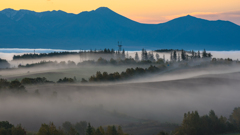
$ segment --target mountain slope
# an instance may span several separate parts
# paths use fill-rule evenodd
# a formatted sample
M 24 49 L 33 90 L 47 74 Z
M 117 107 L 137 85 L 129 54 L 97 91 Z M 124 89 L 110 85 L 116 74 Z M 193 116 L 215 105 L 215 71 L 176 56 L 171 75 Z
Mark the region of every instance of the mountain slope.
M 174 19 L 168 22 L 160 24 L 143 24 L 136 22 L 124 17 L 105 7 L 101 7 L 95 10 L 87 12 L 83 12 L 78 14 L 71 14 L 61 11 L 50 11 L 38 13 L 33 11 L 23 10 L 18 11 L 11 9 L 6 9 L 0 12 L 0 48 L 48 48 L 71 49 L 88 49 L 117 48 L 117 41 L 123 41 L 124 48 L 129 50 L 145 48 L 152 49 L 166 48 L 191 49 L 204 49 L 202 48 L 213 50 L 235 50 L 240 49 L 240 26 L 227 21 L 210 21 L 190 16 L 186 16 Z

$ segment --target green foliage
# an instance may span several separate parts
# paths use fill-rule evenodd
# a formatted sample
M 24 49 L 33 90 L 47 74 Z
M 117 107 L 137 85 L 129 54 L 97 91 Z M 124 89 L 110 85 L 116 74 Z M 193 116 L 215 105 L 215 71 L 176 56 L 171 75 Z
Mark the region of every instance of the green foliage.
M 35 78 L 23 78 L 21 81 L 21 82 L 23 85 L 34 84 L 41 84 L 50 83 L 54 83 L 52 81 L 48 81 L 45 77 L 41 78 L 42 77 L 39 77 Z
M 25 129 L 22 128 L 21 125 L 19 125 L 15 127 L 7 121 L 3 121 L 1 122 L 0 123 L 0 135 L 26 135 L 26 133 Z
M 78 52 L 70 52 L 66 51 L 64 52 L 58 52 L 44 53 L 36 54 L 38 53 L 31 53 L 20 55 L 15 55 L 13 56 L 13 60 L 24 59 L 33 59 L 37 58 L 52 57 L 56 56 L 71 55 L 78 54 Z
M 155 52 L 170 52 L 174 50 L 172 49 L 158 49 L 160 50 L 155 50 Z
M 233 112 L 231 113 L 233 114 L 231 114 L 229 119 L 232 124 L 238 129 L 239 132 L 240 130 L 240 107 L 236 107 L 238 108 L 234 108 Z
M 79 135 L 77 131 L 76 132 L 75 128 L 71 127 L 67 134 L 70 135 Z
M 80 135 L 85 135 L 86 133 L 87 126 L 87 122 L 85 121 L 80 121 L 82 122 L 77 122 L 74 126 L 74 127 L 79 134 Z
M 21 68 L 28 68 L 38 66 L 47 66 L 58 67 L 61 66 L 59 67 L 72 66 L 76 66 L 76 63 L 74 61 L 70 61 L 70 59 L 67 63 L 64 61 L 62 61 L 58 63 L 57 61 L 43 61 L 45 60 L 41 61 L 37 63 L 28 64 L 24 65 L 19 64 L 18 67 Z
M 9 129 L 10 129 L 15 126 L 11 124 L 7 121 L 1 121 L 0 124 L 0 128 Z
M 0 90 L 3 89 L 7 88 L 8 87 L 10 83 L 5 79 L 2 79 L 1 77 L 0 82 Z
M 0 124 L 0 135 L 129 135 L 125 133 L 124 133 L 120 125 L 116 129 L 116 126 L 108 126 L 106 130 L 101 126 L 95 129 L 89 122 L 88 125 L 86 121 L 77 122 L 76 124 L 73 124 L 67 121 L 62 124 L 62 128 L 60 127 L 57 129 L 55 125 L 51 122 L 48 124 L 42 124 L 37 133 L 35 132 L 28 132 L 20 125 L 18 125 L 15 127 L 7 121 L 1 121 Z
M 105 132 L 103 128 L 102 127 L 103 126 L 98 127 L 96 130 L 96 134 L 94 135 L 105 135 Z
M 79 122 L 78 121 L 75 125 L 67 121 L 62 124 L 63 130 L 67 135 L 85 135 L 86 133 L 87 126 L 87 122 L 83 121 Z
M 64 135 L 64 133 L 61 129 L 57 129 L 55 125 L 51 122 L 51 123 L 47 125 L 48 124 L 42 124 L 39 130 L 37 135 Z
M 158 59 L 157 59 L 156 63 L 159 64 L 164 64 L 164 60 L 160 58 Z
M 175 49 L 173 52 L 173 60 L 176 61 L 177 59 L 177 54 Z
M 26 64 L 25 66 L 20 64 L 19 63 L 18 68 L 28 68 L 38 66 L 58 66 L 58 65 L 57 61 L 39 61 L 41 62 L 30 64 Z M 59 65 L 61 65 L 60 63 Z
M 186 53 L 183 49 L 181 52 L 181 56 L 182 60 L 186 60 L 187 58 L 186 57 Z
M 70 131 L 71 127 L 72 129 L 72 124 L 68 121 L 67 121 L 63 123 L 62 126 L 64 131 L 66 132 Z
M 202 53 L 202 58 L 211 58 L 212 57 L 211 53 L 207 53 L 205 49 L 204 49 Z
M 121 126 L 118 126 L 118 127 L 117 131 L 118 135 L 124 135 L 124 133 Z
M 109 62 L 101 57 L 97 60 L 98 65 L 99 64 L 102 64 L 103 65 L 108 63 Z
M 93 82 L 110 81 L 115 81 L 119 80 L 128 79 L 132 77 L 137 75 L 141 75 L 145 73 L 153 73 L 158 71 L 162 71 L 160 70 L 166 67 L 164 66 L 160 67 L 152 66 L 151 64 L 151 66 L 145 69 L 144 68 L 140 68 L 138 67 L 134 69 L 132 68 L 127 68 L 125 72 L 123 72 L 120 74 L 117 72 L 112 73 L 108 74 L 107 72 L 103 72 L 103 74 L 99 71 L 97 72 L 95 76 L 94 75 L 90 77 L 89 82 Z
M 59 83 L 74 83 L 75 82 L 74 79 L 65 77 L 62 79 L 60 79 L 56 82 Z
M 70 61 L 70 59 L 68 62 L 68 66 L 76 66 L 76 63 L 74 61 Z
M 25 87 L 21 84 L 22 83 L 17 80 L 12 80 L 14 81 L 11 81 L 9 85 L 9 89 L 10 89 L 16 92 L 25 92 Z
M 84 83 L 88 82 L 86 79 L 82 78 L 81 82 Z
M 135 54 L 135 61 L 139 61 L 139 57 L 137 51 Z
M 230 133 L 228 134 L 220 134 L 223 135 L 240 135 L 240 133 Z
M 117 135 L 117 131 L 115 126 L 114 125 L 112 126 L 108 126 L 106 131 L 106 135 Z
M 10 82 L 5 79 L 0 79 L 0 90 L 9 90 L 13 92 L 26 92 L 25 88 L 21 82 L 17 80 L 17 79 Z
M 156 135 L 169 135 L 167 132 L 161 131 Z
M 86 130 L 86 135 L 94 135 L 95 133 L 95 131 L 94 126 L 93 128 L 89 122 Z
M 26 135 L 26 133 L 25 129 L 22 128 L 21 125 L 19 125 L 15 127 L 12 127 L 11 133 L 13 134 L 11 135 Z
M 209 113 L 209 115 L 205 115 L 201 117 L 199 115 L 197 111 L 193 112 L 190 113 L 190 112 L 184 114 L 184 118 L 182 122 L 181 126 L 174 131 L 174 135 L 207 135 L 220 134 L 228 132 L 233 132 L 234 130 L 231 125 L 232 124 L 228 122 L 226 118 L 222 116 L 218 117 L 212 109 Z
M 7 129 L 1 127 L 0 130 L 0 134 L 3 135 L 11 135 L 11 130 Z

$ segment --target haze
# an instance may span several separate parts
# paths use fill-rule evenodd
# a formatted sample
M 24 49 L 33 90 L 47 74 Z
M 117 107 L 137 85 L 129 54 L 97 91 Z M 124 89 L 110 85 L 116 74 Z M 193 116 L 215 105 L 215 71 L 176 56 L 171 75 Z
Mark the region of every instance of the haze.
M 161 72 L 158 74 L 143 76 L 138 78 L 134 78 L 130 81 L 113 83 L 81 84 L 60 84 L 38 85 L 26 85 L 27 94 L 17 95 L 5 92 L 1 93 L 0 104 L 0 119 L 9 121 L 14 124 L 22 124 L 27 130 L 34 131 L 38 130 L 41 124 L 52 121 L 58 126 L 67 121 L 74 123 L 80 121 L 86 121 L 91 122 L 94 126 L 132 123 L 144 120 L 155 120 L 163 123 L 167 122 L 180 124 L 184 113 L 191 111 L 198 110 L 201 115 L 206 114 L 212 109 L 217 112 L 218 115 L 222 115 L 228 117 L 234 107 L 239 106 L 239 98 L 240 94 L 239 89 L 240 74 L 239 69 L 240 66 L 236 64 L 231 65 L 203 67 L 195 68 L 184 68 L 176 70 L 177 66 L 166 72 Z M 45 67 L 46 68 L 31 68 L 12 71 L 0 71 L 1 77 L 18 78 L 20 73 L 22 77 L 37 73 L 39 77 L 42 74 L 48 74 L 54 71 L 59 74 L 65 70 L 76 70 L 73 68 L 66 69 Z M 91 67 L 86 65 L 86 67 L 80 67 L 78 72 L 71 77 L 76 76 L 79 78 L 84 75 L 79 71 L 85 71 L 88 76 L 93 75 L 98 70 L 111 72 L 118 71 L 124 71 L 127 67 L 112 66 L 114 67 Z M 199 64 L 203 61 L 188 64 Z M 40 94 L 34 93 L 37 89 Z M 57 74 L 52 74 L 49 76 L 54 76 Z M 26 71 L 32 71 L 29 73 Z

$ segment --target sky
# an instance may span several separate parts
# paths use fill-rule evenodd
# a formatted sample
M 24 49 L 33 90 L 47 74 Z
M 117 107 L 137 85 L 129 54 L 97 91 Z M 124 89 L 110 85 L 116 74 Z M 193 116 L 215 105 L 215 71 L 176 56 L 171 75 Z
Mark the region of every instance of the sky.
M 197 17 L 206 19 L 211 20 L 228 20 L 240 25 L 240 0 L 0 0 L 0 10 L 7 8 L 11 8 L 16 10 L 23 9 L 32 10 L 37 12 L 57 10 L 62 10 L 69 13 L 73 13 L 77 14 L 83 11 L 89 11 L 97 9 L 99 7 L 107 7 L 114 11 L 135 21 L 143 23 L 148 23 L 153 24 L 165 22 L 180 16 L 188 15 L 192 15 Z

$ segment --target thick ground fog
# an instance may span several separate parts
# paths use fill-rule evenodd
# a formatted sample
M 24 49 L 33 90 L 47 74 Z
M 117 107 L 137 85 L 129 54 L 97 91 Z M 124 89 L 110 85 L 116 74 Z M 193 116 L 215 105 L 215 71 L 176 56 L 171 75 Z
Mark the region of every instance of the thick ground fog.
M 238 107 L 240 93 L 239 89 L 240 83 L 240 75 L 238 66 L 225 66 L 223 67 L 211 67 L 183 69 L 145 77 L 132 79 L 132 81 L 115 83 L 85 84 L 62 84 L 36 85 L 25 86 L 28 93 L 20 95 L 5 93 L 1 93 L 0 106 L 0 119 L 9 121 L 15 124 L 20 123 L 29 130 L 37 130 L 41 123 L 47 123 L 52 121 L 59 126 L 66 121 L 75 122 L 84 120 L 90 122 L 95 126 L 114 124 L 122 124 L 141 121 L 142 120 L 155 120 L 161 122 L 180 123 L 185 112 L 198 110 L 201 115 L 207 114 L 212 108 L 218 115 L 229 116 L 234 107 Z M 39 93 L 35 92 L 38 89 Z

